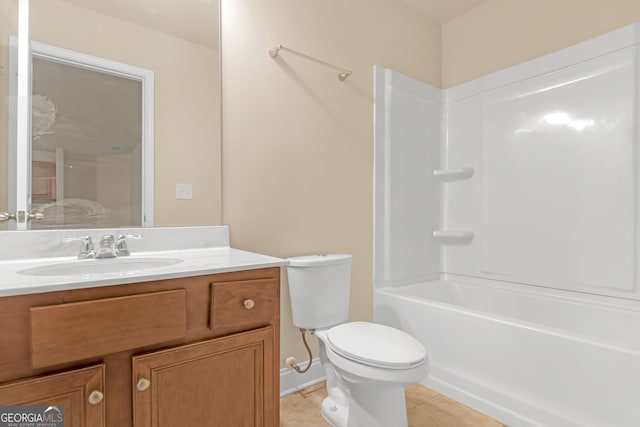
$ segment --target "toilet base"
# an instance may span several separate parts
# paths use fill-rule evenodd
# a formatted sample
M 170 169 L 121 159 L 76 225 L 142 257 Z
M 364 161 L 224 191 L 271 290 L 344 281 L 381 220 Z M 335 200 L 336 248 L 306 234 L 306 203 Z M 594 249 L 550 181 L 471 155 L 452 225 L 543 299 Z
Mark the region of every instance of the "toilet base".
M 330 396 L 324 399 L 322 403 L 322 415 L 333 427 L 408 427 L 404 389 L 403 385 L 391 385 L 387 387 L 379 388 L 365 382 L 350 385 L 350 393 L 348 406 L 341 405 L 335 402 Z
M 347 427 L 349 408 L 346 406 L 340 405 L 335 403 L 331 397 L 328 397 L 323 400 L 322 404 L 321 413 L 323 417 L 334 427 Z

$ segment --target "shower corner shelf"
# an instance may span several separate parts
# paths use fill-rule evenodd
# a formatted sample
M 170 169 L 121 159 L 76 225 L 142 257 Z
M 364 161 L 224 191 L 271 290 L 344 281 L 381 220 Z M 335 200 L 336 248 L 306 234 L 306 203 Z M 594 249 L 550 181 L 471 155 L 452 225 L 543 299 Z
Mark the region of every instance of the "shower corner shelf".
M 435 169 L 433 172 L 433 176 L 438 179 L 442 182 L 450 182 L 454 181 L 470 179 L 473 175 L 475 171 L 475 167 L 459 167 L 461 168 L 445 169 Z
M 435 230 L 433 233 L 433 237 L 439 239 L 442 243 L 447 244 L 470 244 L 474 237 L 474 233 L 470 231 L 439 230 Z

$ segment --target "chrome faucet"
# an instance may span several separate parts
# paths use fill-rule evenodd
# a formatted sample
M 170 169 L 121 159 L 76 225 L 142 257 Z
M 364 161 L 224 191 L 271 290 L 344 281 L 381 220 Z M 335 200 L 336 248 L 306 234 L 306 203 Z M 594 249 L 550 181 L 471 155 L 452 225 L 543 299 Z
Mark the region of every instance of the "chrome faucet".
M 84 236 L 80 237 L 73 237 L 63 238 L 63 242 L 65 243 L 77 241 L 81 241 L 82 243 L 81 248 L 80 246 L 80 251 L 77 257 L 79 259 L 91 259 L 95 258 L 94 246 L 92 240 L 90 236 Z
M 117 239 L 113 234 L 108 234 L 101 236 L 97 249 L 95 249 L 90 236 L 74 237 L 64 238 L 62 241 L 66 243 L 76 241 L 81 241 L 82 243 L 78 257 L 78 259 L 92 259 L 96 258 L 100 259 L 105 258 L 114 258 L 118 256 L 129 256 L 130 252 L 127 246 L 126 239 L 142 239 L 142 235 L 137 234 L 133 235 L 127 235 L 123 234 L 119 235 Z
M 116 242 L 116 248 L 115 248 L 117 256 L 129 256 L 130 252 L 127 246 L 126 239 L 142 239 L 142 235 L 138 234 L 134 235 L 128 235 L 120 234 Z
M 112 234 L 106 234 L 108 235 L 103 235 L 100 239 L 96 253 L 96 258 L 113 258 L 117 256 L 116 249 L 116 237 Z

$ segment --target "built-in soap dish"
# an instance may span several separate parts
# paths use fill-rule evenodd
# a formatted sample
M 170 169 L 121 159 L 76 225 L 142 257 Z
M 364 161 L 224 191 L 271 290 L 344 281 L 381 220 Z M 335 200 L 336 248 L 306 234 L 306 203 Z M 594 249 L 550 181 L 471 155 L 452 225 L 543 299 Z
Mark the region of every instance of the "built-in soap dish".
M 444 244 L 469 244 L 473 241 L 474 233 L 470 231 L 448 230 L 437 230 L 433 232 L 433 237 L 437 239 Z
M 461 168 L 443 169 L 435 169 L 433 172 L 433 176 L 442 182 L 449 182 L 470 179 L 473 175 L 475 171 L 475 167 L 459 167 Z

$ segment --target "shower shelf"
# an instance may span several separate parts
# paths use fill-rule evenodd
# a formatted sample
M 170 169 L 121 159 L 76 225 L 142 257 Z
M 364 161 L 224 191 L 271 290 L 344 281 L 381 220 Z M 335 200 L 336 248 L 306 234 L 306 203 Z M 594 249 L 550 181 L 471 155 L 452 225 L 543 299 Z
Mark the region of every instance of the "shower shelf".
M 470 231 L 444 230 L 435 230 L 433 233 L 433 237 L 439 239 L 442 243 L 449 244 L 469 244 L 473 239 L 474 233 Z
M 449 182 L 461 180 L 470 179 L 473 175 L 475 171 L 475 167 L 460 167 L 462 168 L 444 169 L 435 169 L 433 172 L 433 176 L 440 180 L 442 182 Z

